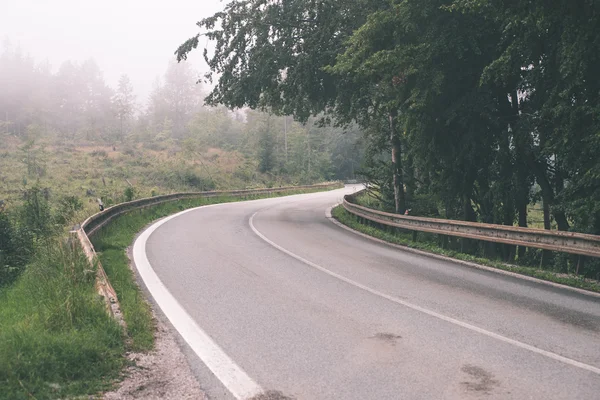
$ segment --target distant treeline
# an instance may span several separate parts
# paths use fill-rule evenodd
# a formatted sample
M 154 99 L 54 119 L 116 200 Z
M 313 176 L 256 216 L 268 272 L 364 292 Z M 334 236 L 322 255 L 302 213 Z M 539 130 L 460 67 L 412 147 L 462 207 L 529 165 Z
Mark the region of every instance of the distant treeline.
M 289 117 L 279 117 L 266 113 L 242 110 L 230 111 L 222 107 L 205 107 L 203 86 L 196 83 L 199 77 L 189 64 L 171 62 L 162 78 L 157 78 L 149 98 L 143 101 L 137 99 L 128 75 L 122 75 L 116 88 L 109 87 L 94 59 L 81 63 L 65 62 L 55 71 L 46 63 L 37 63 L 21 49 L 6 47 L 0 55 L 0 142 L 5 135 L 15 136 L 25 141 L 49 139 L 61 144 L 99 143 L 113 145 L 142 143 L 149 149 L 178 152 L 183 149 L 193 158 L 211 148 L 219 148 L 229 151 L 238 151 L 250 161 L 254 161 L 258 172 L 289 181 L 308 183 L 321 180 L 354 178 L 364 155 L 359 128 L 353 127 L 345 129 L 318 126 L 316 119 L 305 124 L 299 124 Z

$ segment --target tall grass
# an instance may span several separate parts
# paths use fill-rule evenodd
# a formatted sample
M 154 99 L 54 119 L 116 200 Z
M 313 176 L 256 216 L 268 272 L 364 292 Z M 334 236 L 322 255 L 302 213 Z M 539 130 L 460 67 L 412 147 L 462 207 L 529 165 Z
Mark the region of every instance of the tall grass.
M 120 327 L 107 315 L 104 304 L 94 289 L 95 273 L 77 247 L 56 239 L 51 239 L 39 244 L 34 258 L 15 285 L 4 289 L 0 294 L 0 399 L 48 399 L 63 398 L 75 395 L 95 393 L 109 386 L 110 378 L 115 378 L 123 365 L 123 339 Z

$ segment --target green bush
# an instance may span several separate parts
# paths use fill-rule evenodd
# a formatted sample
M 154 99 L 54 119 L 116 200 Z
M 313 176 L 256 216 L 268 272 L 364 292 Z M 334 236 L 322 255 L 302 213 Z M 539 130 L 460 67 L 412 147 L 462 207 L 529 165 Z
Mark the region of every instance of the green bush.
M 49 202 L 49 190 L 40 188 L 36 186 L 25 191 L 23 204 L 20 210 L 20 222 L 35 234 L 37 238 L 42 238 L 51 236 L 56 230 Z
M 83 202 L 76 196 L 65 196 L 58 201 L 58 207 L 55 218 L 57 224 L 63 226 L 70 223 L 76 212 L 83 209 Z
M 135 197 L 135 189 L 132 187 L 130 186 L 126 188 L 124 192 L 124 200 L 127 202 L 132 201 Z
M 19 226 L 7 212 L 0 211 L 0 287 L 10 284 L 23 272 L 27 263 L 30 259 L 34 248 L 33 237 L 30 231 L 23 226 Z
M 216 189 L 216 183 L 212 178 L 203 176 L 199 174 L 192 168 L 188 167 L 180 169 L 167 168 L 153 171 L 147 177 L 151 184 L 169 188 L 173 190 L 190 191 L 206 191 Z
M 15 238 L 15 233 L 14 228 L 6 213 L 0 211 L 0 286 L 12 282 L 19 272 L 19 268 L 14 263 L 13 258 L 16 253 Z

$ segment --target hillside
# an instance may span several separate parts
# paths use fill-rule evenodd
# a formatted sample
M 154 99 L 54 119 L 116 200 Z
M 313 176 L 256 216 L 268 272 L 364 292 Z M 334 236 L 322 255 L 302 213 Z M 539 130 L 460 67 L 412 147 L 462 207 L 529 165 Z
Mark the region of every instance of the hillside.
M 126 200 L 127 196 L 144 197 L 180 191 L 201 191 L 206 190 L 255 187 L 289 182 L 256 172 L 257 162 L 246 157 L 237 151 L 227 151 L 216 148 L 210 148 L 200 153 L 191 153 L 174 144 L 163 149 L 151 149 L 140 143 L 120 145 L 50 143 L 50 141 L 28 142 L 12 136 L 7 136 L 2 139 L 0 150 L 0 198 L 9 207 L 20 202 L 24 190 L 37 185 L 55 199 L 70 196 L 82 199 L 86 208 L 97 209 L 97 199 L 101 198 L 105 205 Z

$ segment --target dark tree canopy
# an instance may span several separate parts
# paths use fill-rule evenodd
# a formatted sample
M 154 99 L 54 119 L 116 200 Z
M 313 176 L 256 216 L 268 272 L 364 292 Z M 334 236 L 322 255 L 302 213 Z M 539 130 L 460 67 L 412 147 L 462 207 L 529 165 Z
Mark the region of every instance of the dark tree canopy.
M 324 70 L 325 66 L 333 65 L 338 54 L 344 49 L 345 43 L 354 30 L 361 26 L 369 12 L 382 5 L 380 1 L 360 0 L 343 1 L 333 0 L 291 0 L 281 1 L 259 0 L 237 0 L 229 3 L 223 11 L 197 23 L 203 33 L 186 41 L 176 52 L 178 60 L 186 59 L 187 54 L 198 46 L 202 34 L 217 45 L 214 52 L 203 51 L 205 58 L 212 72 L 206 75 L 211 80 L 214 73 L 219 75 L 216 85 L 206 100 L 211 104 L 223 104 L 232 108 L 246 107 L 267 109 L 278 114 L 293 115 L 304 122 L 312 114 L 318 114 L 332 106 L 337 95 L 339 78 Z

